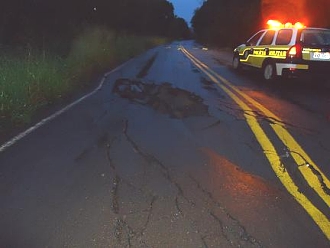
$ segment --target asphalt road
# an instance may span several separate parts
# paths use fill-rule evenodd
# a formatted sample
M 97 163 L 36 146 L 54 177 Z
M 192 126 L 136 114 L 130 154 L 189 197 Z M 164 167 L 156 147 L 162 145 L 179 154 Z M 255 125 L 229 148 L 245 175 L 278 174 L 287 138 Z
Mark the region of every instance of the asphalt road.
M 207 50 L 189 40 L 155 48 L 128 62 L 103 78 L 100 87 L 86 97 L 55 116 L 49 118 L 0 148 L 0 247 L 194 247 L 307 247 L 329 247 L 330 227 L 329 195 L 330 161 L 330 86 L 315 80 L 295 81 L 281 81 L 271 84 L 265 84 L 258 73 L 248 71 L 238 74 L 230 70 L 230 54 L 226 51 Z

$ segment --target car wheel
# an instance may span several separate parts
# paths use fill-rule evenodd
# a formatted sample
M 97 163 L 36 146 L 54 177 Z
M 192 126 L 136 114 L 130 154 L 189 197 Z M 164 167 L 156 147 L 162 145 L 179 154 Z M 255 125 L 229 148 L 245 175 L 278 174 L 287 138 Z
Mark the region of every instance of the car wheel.
M 238 71 L 240 70 L 242 66 L 238 55 L 236 55 L 238 54 L 234 55 L 232 63 L 232 66 L 234 70 Z
M 275 67 L 273 63 L 269 62 L 267 62 L 263 67 L 263 77 L 265 81 L 271 81 L 275 79 Z

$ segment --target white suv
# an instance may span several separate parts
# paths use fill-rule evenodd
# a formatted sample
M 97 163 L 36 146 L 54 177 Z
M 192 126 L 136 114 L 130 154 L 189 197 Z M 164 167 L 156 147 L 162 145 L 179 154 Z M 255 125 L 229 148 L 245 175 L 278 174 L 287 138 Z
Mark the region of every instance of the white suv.
M 312 28 L 303 26 L 301 23 L 283 25 L 274 21 L 267 22 L 272 25 L 267 29 L 261 30 L 254 35 L 245 43 L 235 48 L 233 59 L 233 68 L 238 70 L 243 66 L 254 67 L 262 70 L 264 79 L 271 80 L 278 76 L 295 76 L 306 73 L 326 74 L 330 74 L 330 29 Z

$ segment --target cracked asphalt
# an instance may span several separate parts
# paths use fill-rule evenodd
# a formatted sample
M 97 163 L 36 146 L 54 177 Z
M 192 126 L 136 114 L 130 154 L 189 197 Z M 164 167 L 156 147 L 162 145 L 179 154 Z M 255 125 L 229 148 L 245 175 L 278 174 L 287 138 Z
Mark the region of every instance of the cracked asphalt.
M 299 166 L 308 167 L 317 177 L 326 195 L 330 195 L 326 180 L 330 173 L 329 160 L 330 134 L 330 86 L 320 84 L 314 87 L 308 82 L 281 82 L 266 86 L 256 72 L 236 74 L 230 69 L 230 55 L 228 51 L 205 49 L 191 41 L 185 41 L 155 48 L 135 58 L 119 69 L 107 75 L 101 88 L 95 93 L 44 125 L 40 127 L 0 153 L 0 248 L 71 247 L 199 247 L 203 248 L 216 247 L 301 247 L 329 247 L 329 240 L 305 210 L 286 190 L 272 169 L 265 155 L 268 151 L 263 150 L 247 124 L 246 115 L 255 116 L 278 150 L 278 166 L 292 176 L 298 187 L 329 220 L 330 216 L 329 208 L 311 189 L 299 171 Z M 255 109 L 251 111 L 242 109 L 222 90 L 206 77 L 180 50 L 181 45 L 219 74 L 231 81 L 241 91 L 261 103 L 281 119 L 275 118 Z M 286 127 L 317 164 L 318 168 L 302 154 L 284 146 L 271 129 L 273 124 Z M 305 162 L 297 166 L 294 159 L 294 153 Z

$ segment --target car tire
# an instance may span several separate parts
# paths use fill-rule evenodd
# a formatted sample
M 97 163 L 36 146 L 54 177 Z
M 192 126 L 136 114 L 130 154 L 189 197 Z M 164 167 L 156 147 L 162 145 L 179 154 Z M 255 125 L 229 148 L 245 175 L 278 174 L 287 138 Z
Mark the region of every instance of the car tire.
M 236 71 L 240 71 L 242 67 L 240 60 L 239 55 L 235 54 L 233 58 L 232 65 L 233 69 Z
M 268 82 L 269 82 L 274 80 L 276 76 L 276 71 L 275 71 L 276 69 L 274 63 L 273 63 L 269 61 L 270 62 L 266 62 L 263 67 L 263 79 Z

